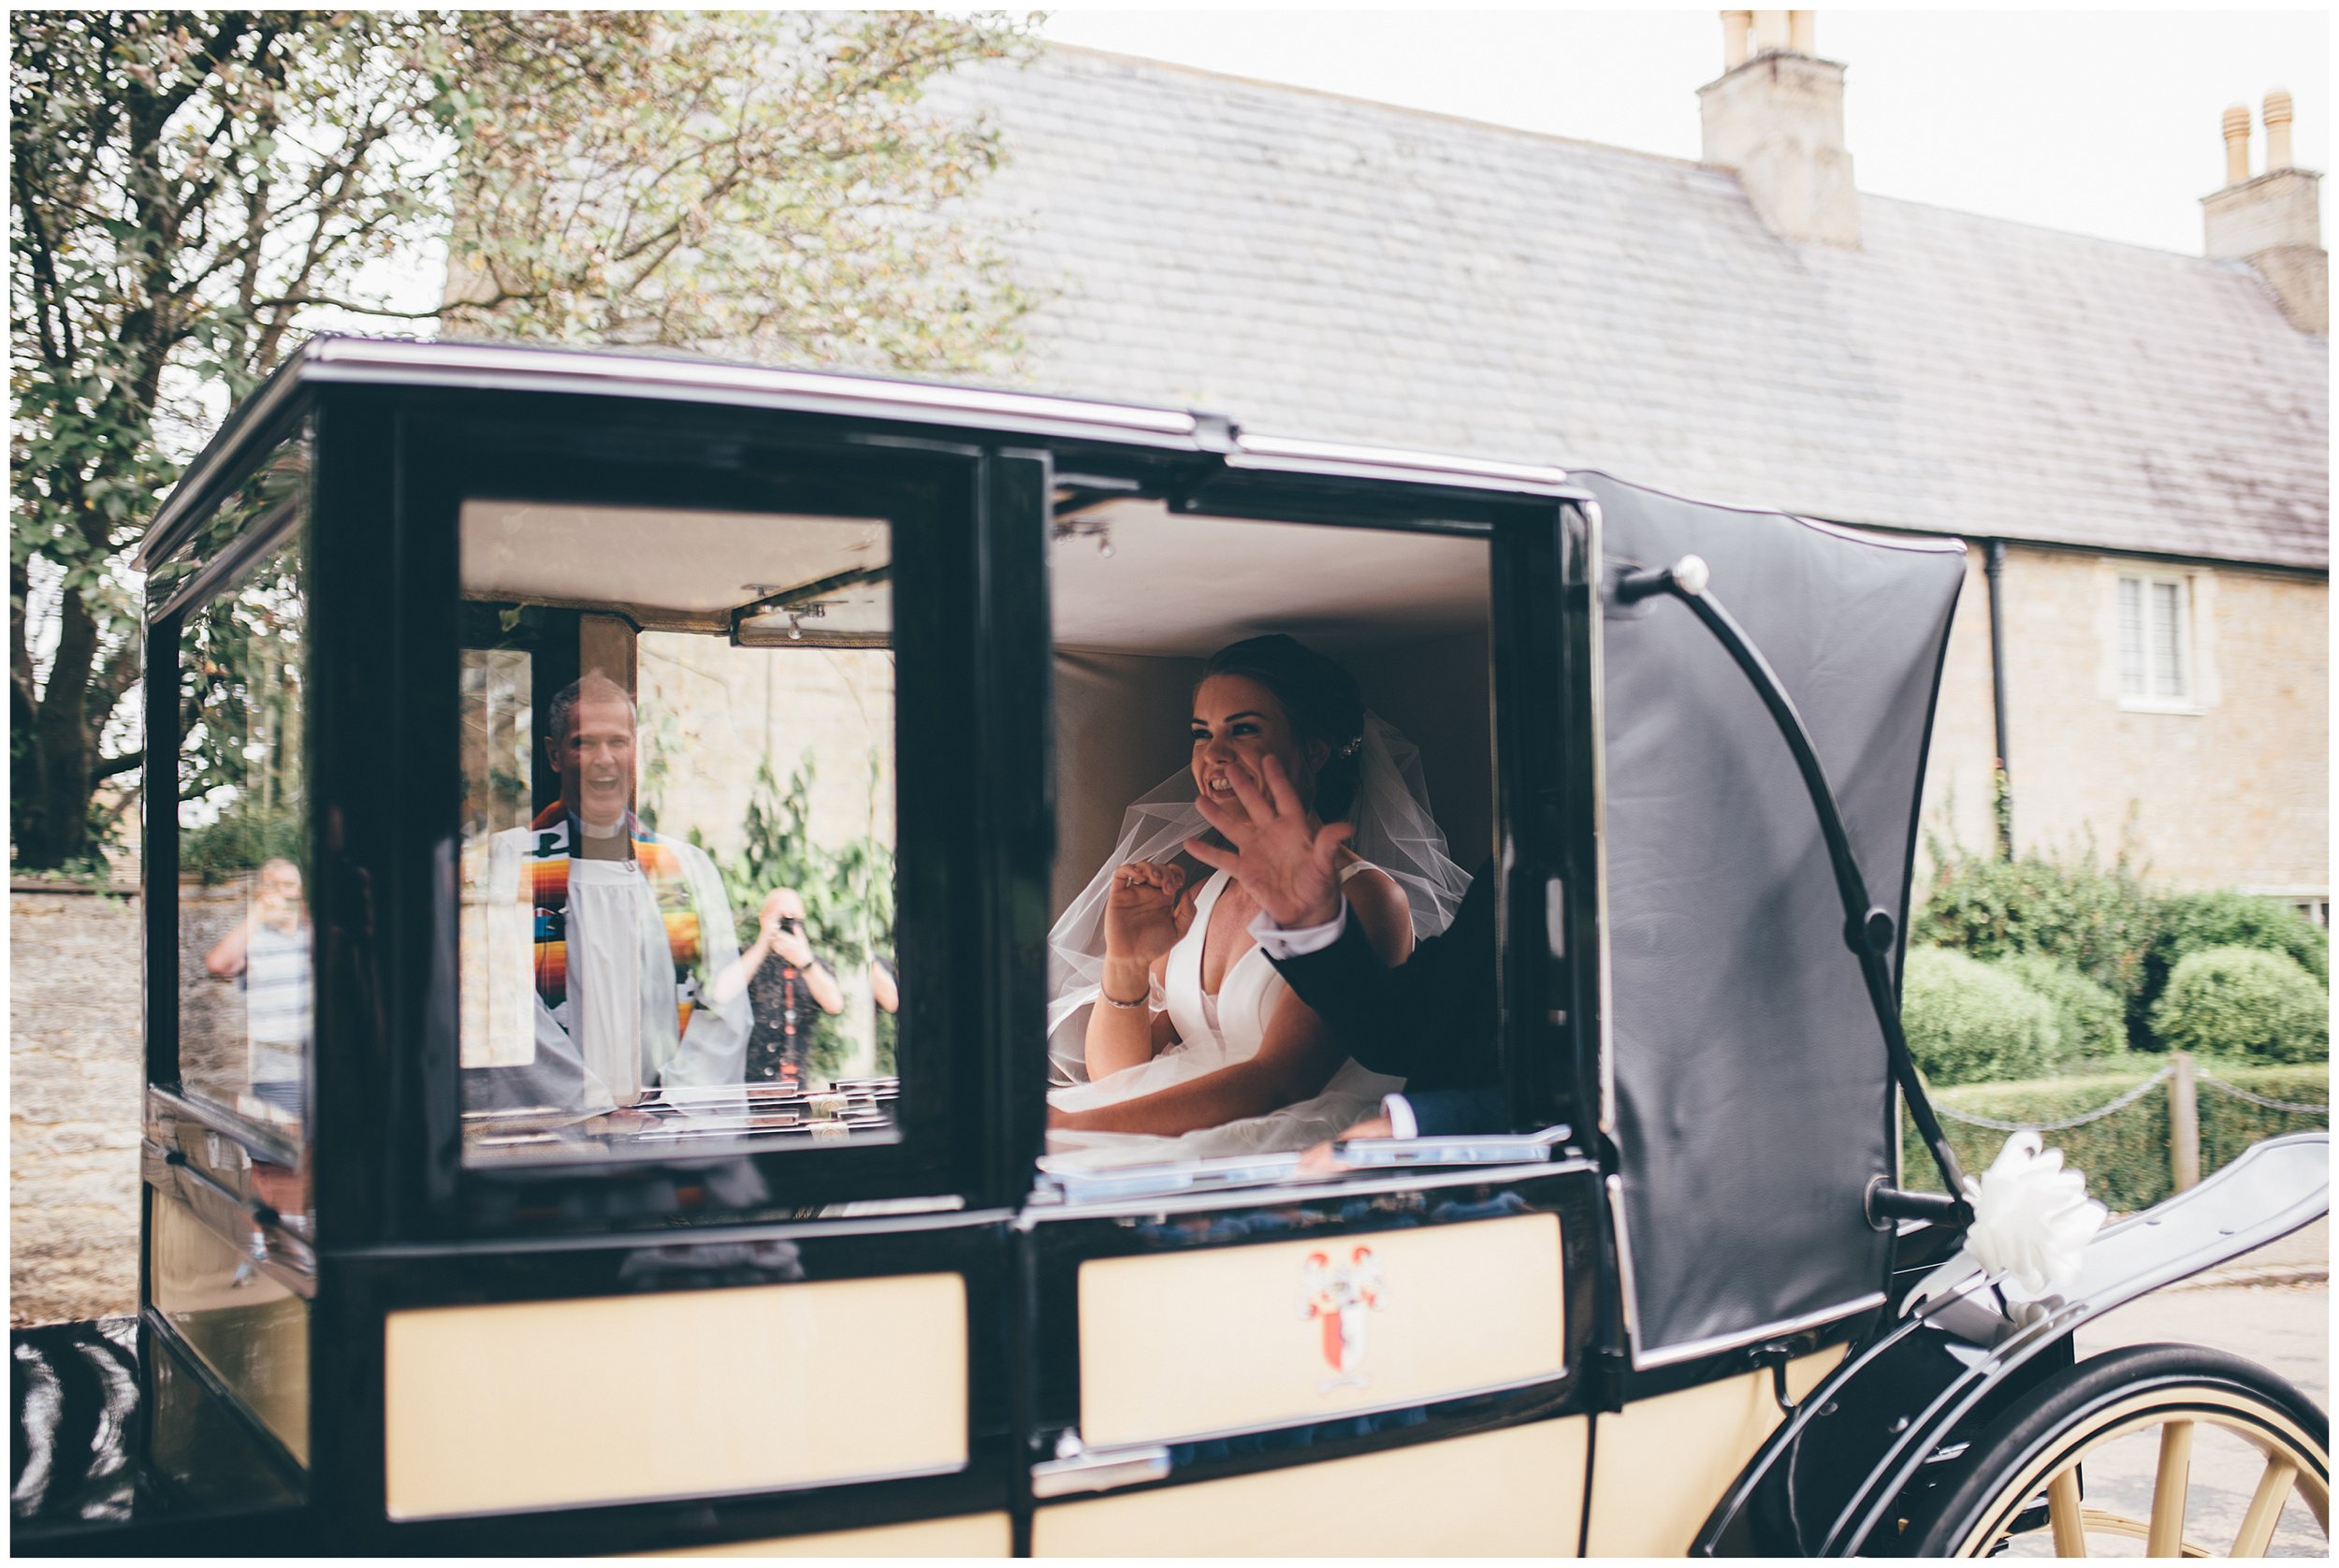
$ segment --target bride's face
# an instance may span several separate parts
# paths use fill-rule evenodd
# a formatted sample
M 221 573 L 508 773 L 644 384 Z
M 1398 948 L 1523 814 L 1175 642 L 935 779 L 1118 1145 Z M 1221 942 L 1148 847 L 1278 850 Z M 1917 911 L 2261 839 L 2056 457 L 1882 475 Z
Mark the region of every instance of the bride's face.
M 1313 806 L 1315 773 L 1330 750 L 1322 741 L 1303 742 L 1296 735 L 1280 702 L 1263 686 L 1242 675 L 1219 675 L 1207 677 L 1196 690 L 1193 707 L 1191 767 L 1199 792 L 1238 813 L 1242 809 L 1229 779 L 1230 771 L 1239 770 L 1257 787 L 1264 788 L 1261 765 L 1267 756 L 1275 756 L 1305 803 Z

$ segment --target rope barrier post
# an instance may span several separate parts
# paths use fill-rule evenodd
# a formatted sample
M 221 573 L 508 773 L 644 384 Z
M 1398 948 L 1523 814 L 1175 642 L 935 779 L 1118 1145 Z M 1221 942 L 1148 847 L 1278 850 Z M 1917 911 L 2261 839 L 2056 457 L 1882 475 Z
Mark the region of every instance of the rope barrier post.
M 2197 1185 L 2201 1177 L 2201 1155 L 2197 1094 L 2193 1061 L 2188 1053 L 2172 1052 L 2169 1096 L 2170 1151 L 2173 1188 L 2180 1192 Z

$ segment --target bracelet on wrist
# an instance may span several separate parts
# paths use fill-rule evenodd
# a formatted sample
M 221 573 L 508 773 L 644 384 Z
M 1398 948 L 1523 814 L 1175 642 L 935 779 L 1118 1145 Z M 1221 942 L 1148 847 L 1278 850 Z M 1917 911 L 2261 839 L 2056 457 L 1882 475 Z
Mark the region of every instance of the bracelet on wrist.
M 1099 984 L 1098 993 L 1101 999 L 1113 1008 L 1127 1010 L 1132 1010 L 1146 1007 L 1150 1000 L 1150 988 L 1134 1000 L 1125 1001 L 1114 997 Z

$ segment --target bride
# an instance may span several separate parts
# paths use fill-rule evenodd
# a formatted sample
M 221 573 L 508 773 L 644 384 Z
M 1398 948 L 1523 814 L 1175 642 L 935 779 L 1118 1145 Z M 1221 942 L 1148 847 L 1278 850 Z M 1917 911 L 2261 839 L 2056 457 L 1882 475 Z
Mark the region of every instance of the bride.
M 1319 820 L 1351 824 L 1342 877 L 1348 906 L 1386 964 L 1402 963 L 1417 936 L 1442 930 L 1467 883 L 1428 811 L 1413 749 L 1362 705 L 1354 679 L 1338 664 L 1283 634 L 1234 643 L 1212 657 L 1194 693 L 1189 768 L 1133 806 L 1117 851 L 1052 931 L 1057 993 L 1049 1022 L 1061 1077 L 1086 1076 L 1050 1093 L 1050 1169 L 1302 1147 L 1360 1119 L 1402 1083 L 1349 1062 L 1323 1021 L 1291 993 L 1252 935 L 1257 906 L 1223 871 L 1196 881 L 1182 844 L 1207 832 L 1194 799 L 1201 793 L 1228 811 L 1242 810 L 1229 779 L 1235 770 L 1263 790 L 1263 761 L 1271 756 Z M 1087 1009 L 1074 1060 L 1072 1018 Z

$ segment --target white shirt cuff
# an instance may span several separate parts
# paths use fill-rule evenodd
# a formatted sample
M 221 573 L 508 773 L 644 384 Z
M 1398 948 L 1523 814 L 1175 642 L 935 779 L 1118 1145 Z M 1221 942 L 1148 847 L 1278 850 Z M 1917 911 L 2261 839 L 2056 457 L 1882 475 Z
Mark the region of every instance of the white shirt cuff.
M 1384 1096 L 1381 1108 L 1390 1122 L 1390 1138 L 1402 1140 L 1411 1140 L 1419 1137 L 1416 1117 L 1407 1099 L 1401 1094 L 1391 1094 Z
M 1345 928 L 1346 906 L 1344 898 L 1333 920 L 1319 925 L 1288 929 L 1279 926 L 1264 909 L 1255 917 L 1249 927 L 1250 933 L 1271 959 L 1290 958 L 1326 950 L 1338 940 Z

